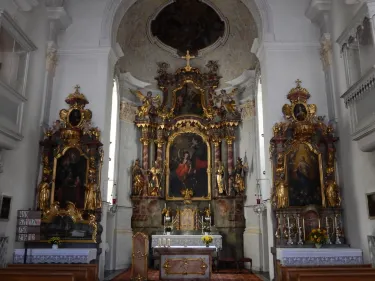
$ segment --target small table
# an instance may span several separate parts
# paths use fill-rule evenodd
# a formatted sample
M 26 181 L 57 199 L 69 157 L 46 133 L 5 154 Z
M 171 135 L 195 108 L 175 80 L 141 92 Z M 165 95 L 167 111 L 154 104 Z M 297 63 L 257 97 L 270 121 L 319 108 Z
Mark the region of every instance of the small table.
M 92 248 L 90 249 L 75 248 L 69 249 L 63 248 L 65 249 L 27 249 L 27 258 L 26 263 L 30 264 L 49 263 L 64 263 L 68 264 L 81 263 L 85 263 L 87 264 L 96 259 L 97 253 L 97 249 Z M 15 249 L 14 252 L 13 263 L 18 264 L 24 264 L 24 257 L 25 249 Z
M 158 246 L 153 249 L 160 254 L 160 280 L 166 281 L 189 280 L 210 280 L 212 271 L 212 253 L 217 250 L 215 246 L 205 247 L 207 246 L 187 246 L 189 247 L 180 246 L 160 247 Z

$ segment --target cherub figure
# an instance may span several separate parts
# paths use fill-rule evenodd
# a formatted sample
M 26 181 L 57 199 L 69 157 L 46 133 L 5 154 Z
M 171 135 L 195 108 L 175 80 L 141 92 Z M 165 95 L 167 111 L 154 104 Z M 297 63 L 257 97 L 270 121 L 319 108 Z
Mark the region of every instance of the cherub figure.
M 138 117 L 143 118 L 148 118 L 151 113 L 151 115 L 156 114 L 156 113 L 161 104 L 161 99 L 159 95 L 155 97 L 152 96 L 152 92 L 151 91 L 147 92 L 146 96 L 145 96 L 139 91 L 134 91 L 130 90 L 131 92 L 132 93 L 138 97 L 142 103 L 142 105 L 138 107 Z

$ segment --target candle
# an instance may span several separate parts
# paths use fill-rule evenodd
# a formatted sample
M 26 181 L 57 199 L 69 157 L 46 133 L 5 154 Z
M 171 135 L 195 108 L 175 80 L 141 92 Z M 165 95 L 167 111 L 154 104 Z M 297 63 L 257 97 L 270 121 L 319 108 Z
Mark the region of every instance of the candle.
M 166 238 L 163 238 L 163 246 L 166 246 Z
M 160 248 L 161 244 L 161 238 L 159 238 L 158 241 L 158 245 Z
M 287 218 L 287 223 L 289 229 L 290 222 L 289 219 L 289 215 Z
M 166 202 L 164 208 L 166 209 Z
M 209 204 L 209 211 L 210 209 L 210 202 Z
M 337 216 L 336 215 L 334 220 L 335 222 L 335 226 L 337 229 Z
M 168 237 L 167 242 L 169 248 L 171 245 L 171 241 Z
M 326 217 L 326 227 L 328 227 L 328 217 Z
M 321 226 L 321 220 L 319 219 L 318 223 L 319 221 L 319 227 L 318 227 L 320 230 Z

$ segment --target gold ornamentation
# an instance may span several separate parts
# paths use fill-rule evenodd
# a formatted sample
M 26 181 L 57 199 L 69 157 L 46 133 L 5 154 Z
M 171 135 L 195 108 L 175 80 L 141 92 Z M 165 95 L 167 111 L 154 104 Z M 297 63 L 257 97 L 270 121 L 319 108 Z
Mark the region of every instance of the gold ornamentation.
M 248 170 L 248 168 L 247 164 L 243 164 L 242 158 L 238 157 L 234 170 L 232 177 L 233 179 L 233 188 L 235 189 L 236 193 L 240 195 L 244 194 L 245 190 L 245 174 Z
M 190 65 L 190 60 L 194 58 L 195 58 L 195 56 L 191 56 L 189 52 L 189 50 L 187 50 L 186 54 L 187 55 L 180 57 L 186 60 L 186 65 L 184 69 L 189 72 L 190 70 L 191 72 L 192 67 Z
M 47 210 L 50 197 L 50 183 L 47 182 L 49 178 L 44 176 L 42 181 L 39 185 L 38 190 L 39 188 L 39 209 L 43 211 L 46 210 Z
M 146 96 L 145 96 L 139 91 L 134 91 L 130 89 L 129 89 L 131 93 L 132 93 L 137 96 L 142 103 L 142 105 L 138 107 L 138 115 L 141 119 L 148 118 L 152 115 L 156 115 L 157 111 L 161 104 L 161 99 L 159 95 L 155 97 L 152 96 L 152 92 L 151 91 L 147 92 Z
M 138 159 L 136 159 L 131 169 L 132 173 L 132 183 L 133 195 L 137 195 L 140 196 L 144 192 L 144 188 L 146 183 L 144 173 L 144 171 L 140 164 L 140 160 Z
M 335 181 L 331 180 L 327 180 L 329 181 L 326 181 L 326 188 L 325 186 L 326 191 L 327 203 L 328 207 L 340 207 L 341 203 L 341 198 L 340 196 L 338 187 Z
M 151 169 L 148 171 L 150 175 L 150 179 L 148 181 L 148 185 L 149 195 L 154 196 L 158 196 L 161 188 L 160 183 L 162 172 L 162 171 L 160 168 L 160 163 L 157 161 L 155 161 L 155 162 Z
M 278 209 L 280 209 L 285 208 L 289 206 L 288 197 L 288 187 L 285 181 L 281 180 L 276 183 L 275 202 L 276 205 Z
M 191 201 L 193 194 L 193 190 L 190 188 L 185 188 L 181 190 L 181 193 L 183 197 L 185 205 L 186 204 L 190 204 L 193 202 Z
M 219 194 L 222 195 L 226 189 L 224 179 L 224 173 L 225 169 L 224 166 L 220 160 L 217 165 L 216 176 L 216 182 Z

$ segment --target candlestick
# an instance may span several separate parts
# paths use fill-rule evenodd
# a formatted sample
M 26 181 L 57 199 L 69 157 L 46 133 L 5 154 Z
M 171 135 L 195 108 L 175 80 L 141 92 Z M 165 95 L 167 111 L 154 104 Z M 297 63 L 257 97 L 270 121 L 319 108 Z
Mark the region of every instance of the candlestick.
M 209 204 L 209 211 L 210 209 L 210 202 Z
M 298 245 L 303 245 L 302 236 L 302 232 L 300 224 L 300 217 L 298 214 L 297 219 L 298 235 Z
M 318 227 L 320 230 L 321 226 L 321 219 L 319 217 L 318 223 L 319 223 Z
M 166 202 L 164 208 L 166 209 Z
M 302 219 L 302 224 L 303 230 L 304 240 L 306 240 L 305 230 L 305 226 L 304 217 Z
M 328 217 L 326 217 L 326 226 L 328 226 Z

